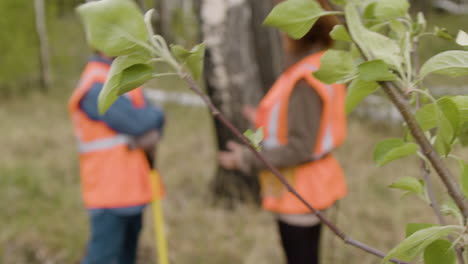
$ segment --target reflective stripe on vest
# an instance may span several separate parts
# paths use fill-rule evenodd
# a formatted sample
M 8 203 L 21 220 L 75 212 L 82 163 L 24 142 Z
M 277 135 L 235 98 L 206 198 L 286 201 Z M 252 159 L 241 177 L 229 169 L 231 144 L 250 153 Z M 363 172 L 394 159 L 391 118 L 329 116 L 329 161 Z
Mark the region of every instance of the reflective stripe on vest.
M 322 140 L 321 150 L 319 154 L 314 154 L 312 159 L 316 160 L 320 159 L 327 155 L 333 150 L 334 146 L 333 132 L 332 131 L 331 123 L 329 123 L 326 128 Z M 334 94 L 334 90 L 332 86 L 325 83 L 326 89 L 327 87 L 328 96 L 333 99 Z M 304 63 L 303 66 L 310 70 L 314 72 L 318 70 L 319 69 L 315 66 L 309 63 Z
M 126 135 L 122 134 L 117 134 L 116 136 L 108 138 L 100 139 L 88 142 L 84 142 L 80 141 L 78 143 L 79 153 L 82 154 L 98 151 L 110 149 L 123 144 L 128 145 L 132 142 L 132 138 Z
M 276 147 L 280 145 L 278 139 L 278 128 L 279 114 L 281 103 L 282 102 L 279 102 L 275 104 L 269 117 L 268 130 L 268 136 L 264 141 L 262 146 L 266 149 L 270 149 Z
M 263 146 L 266 149 L 270 149 L 275 147 L 280 146 L 278 139 L 279 111 L 280 113 L 281 102 L 277 102 L 273 107 L 269 115 L 268 128 L 268 137 L 264 139 Z M 328 123 L 323 135 L 321 139 L 321 148 L 320 153 L 311 155 L 313 160 L 317 160 L 322 158 L 329 154 L 334 148 L 333 128 L 331 123 Z M 317 67 L 309 63 L 305 63 L 300 66 L 304 67 L 313 72 L 317 71 L 319 69 Z M 330 85 L 325 85 L 327 88 L 328 96 L 333 99 L 334 93 L 334 88 Z

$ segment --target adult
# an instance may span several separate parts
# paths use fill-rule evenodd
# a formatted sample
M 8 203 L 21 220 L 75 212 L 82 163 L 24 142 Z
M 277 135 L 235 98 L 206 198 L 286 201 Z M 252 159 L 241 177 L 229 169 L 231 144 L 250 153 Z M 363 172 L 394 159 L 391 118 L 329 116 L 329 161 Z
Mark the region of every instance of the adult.
M 325 50 L 334 45 L 329 33 L 338 22 L 335 16 L 327 16 L 319 19 L 312 29 L 301 39 L 296 40 L 283 36 L 286 52 L 287 68 L 277 80 L 260 103 L 257 109 L 246 107 L 244 113 L 249 120 L 258 128 L 262 128 L 265 136 L 261 152 L 267 160 L 277 167 L 303 198 L 317 209 L 324 210 L 330 207 L 338 200 L 344 197 L 347 192 L 343 171 L 331 152 L 343 142 L 346 134 L 346 121 L 344 108 L 345 90 L 344 85 L 327 85 L 314 78 L 312 73 L 320 67 L 320 60 Z M 221 152 L 218 157 L 220 165 L 227 169 L 250 171 L 259 168 L 264 208 L 274 213 L 288 264 L 319 264 L 319 250 L 321 225 L 319 219 L 313 214 L 277 180 L 273 174 L 265 170 L 264 165 L 245 147 L 234 142 L 228 142 L 228 152 Z M 330 9 L 325 1 L 319 0 L 324 9 Z

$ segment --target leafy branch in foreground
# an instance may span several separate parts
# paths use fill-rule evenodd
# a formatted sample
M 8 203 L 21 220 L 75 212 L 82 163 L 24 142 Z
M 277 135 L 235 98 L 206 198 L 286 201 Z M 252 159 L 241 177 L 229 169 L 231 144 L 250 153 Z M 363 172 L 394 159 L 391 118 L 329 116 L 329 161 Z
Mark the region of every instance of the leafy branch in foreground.
M 464 194 L 443 160 L 450 156 L 453 146 L 459 143 L 466 146 L 467 133 L 459 128 L 468 126 L 462 115 L 467 106 L 465 96 L 450 97 L 446 96 L 436 100 L 427 89 L 421 88 L 421 84 L 426 76 L 434 73 L 456 77 L 468 74 L 468 52 L 461 50 L 446 51 L 436 55 L 423 64 L 421 69 L 417 60 L 418 44 L 423 36 L 436 36 L 451 40 L 455 39 L 446 32 L 436 27 L 433 32 L 426 30 L 427 25 L 423 14 L 419 13 L 415 20 L 408 14 L 409 4 L 407 0 L 384 1 L 378 0 L 360 1 L 348 0 L 334 3 L 343 6 L 347 26 L 336 26 L 331 35 L 334 39 L 349 42 L 349 51 L 330 50 L 322 58 L 322 68 L 313 75 L 325 83 L 344 83 L 351 82 L 347 97 L 346 109 L 349 113 L 362 99 L 381 88 L 402 115 L 410 135 L 402 138 L 385 140 L 377 145 L 374 154 L 377 165 L 381 166 L 397 159 L 417 154 L 422 158 L 425 178 L 404 177 L 390 186 L 421 196 L 432 205 L 442 224 L 445 222 L 440 215 L 437 204 L 433 196 L 427 169 L 430 164 L 446 187 L 449 195 L 455 203 L 454 211 L 463 217 L 458 230 L 463 230 L 468 216 L 468 205 Z M 422 241 L 411 249 L 420 248 L 417 254 L 403 254 L 409 237 L 391 251 L 390 256 L 398 256 L 404 260 L 412 260 L 424 251 L 425 262 L 430 263 L 441 254 L 435 255 L 429 251 L 444 243 L 426 243 Z M 457 250 L 459 263 L 464 263 L 461 251 L 467 246 L 465 241 L 458 240 L 452 243 Z M 461 31 L 457 38 L 457 44 L 466 45 L 466 33 Z M 299 0 L 288 0 L 277 7 L 287 9 Z M 445 260 L 437 263 L 452 263 L 456 261 L 447 254 Z M 301 38 L 293 31 L 284 30 L 292 37 Z M 266 20 L 267 24 L 279 27 L 279 23 L 271 23 L 272 19 Z M 462 186 L 466 180 L 462 168 L 461 179 Z M 432 230 L 431 237 L 441 233 Z M 425 100 L 421 106 L 421 93 Z
M 383 262 L 408 263 L 423 254 L 425 263 L 454 263 L 453 248 L 465 248 L 466 242 L 462 239 L 468 214 L 468 205 L 463 190 L 468 190 L 468 172 L 467 165 L 461 161 L 463 188 L 457 183 L 444 163 L 444 159 L 449 158 L 454 144 L 468 145 L 468 120 L 467 116 L 468 100 L 467 96 L 445 97 L 435 100 L 427 89 L 420 88 L 426 75 L 435 73 L 453 76 L 468 75 L 468 52 L 459 50 L 443 52 L 428 60 L 420 69 L 413 60 L 416 44 L 425 36 L 446 36 L 438 29 L 428 32 L 424 16 L 420 13 L 415 20 L 408 15 L 409 4 L 407 0 L 384 1 L 380 0 L 359 1 L 355 0 L 333 0 L 334 3 L 343 7 L 344 12 L 324 11 L 317 2 L 309 0 L 288 0 L 276 6 L 266 20 L 265 24 L 278 27 L 296 39 L 305 35 L 321 16 L 344 14 L 347 26 L 339 25 L 330 33 L 334 39 L 348 43 L 350 50 L 330 50 L 323 56 L 321 69 L 313 74 L 324 83 L 351 83 L 347 95 L 346 111 L 350 112 L 367 96 L 382 89 L 402 114 L 409 132 L 403 138 L 387 140 L 378 144 L 374 153 L 377 164 L 381 166 L 400 158 L 418 154 L 423 160 L 425 167 L 432 166 L 443 182 L 455 204 L 443 204 L 440 211 L 454 214 L 460 221 L 459 225 L 423 226 L 411 234 L 387 255 L 349 237 L 322 214 L 305 201 L 287 182 L 283 176 L 256 150 L 260 134 L 252 132 L 249 140 L 228 121 L 201 90 L 195 79 L 201 75 L 204 55 L 204 44 L 199 45 L 190 50 L 174 45 L 169 47 L 161 36 L 154 34 L 150 21 L 151 11 L 143 17 L 133 3 L 128 0 L 104 0 L 82 5 L 78 9 L 85 26 L 89 43 L 95 48 L 111 56 L 117 56 L 112 65 L 109 77 L 99 98 L 99 111 L 103 112 L 121 95 L 154 78 L 177 75 L 186 81 L 191 89 L 201 97 L 216 118 L 230 129 L 266 166 L 286 187 L 293 194 L 300 200 L 336 235 L 346 243 L 382 258 Z M 391 186 L 418 195 L 431 204 L 434 200 L 428 187 L 428 177 L 421 179 L 407 176 Z M 163 62 L 169 66 L 168 72 L 158 72 L 154 65 Z M 466 43 L 466 36 L 462 32 L 457 38 L 458 43 Z M 446 239 L 452 236 L 458 239 L 452 242 Z M 463 263 L 463 258 L 459 258 L 459 263 Z

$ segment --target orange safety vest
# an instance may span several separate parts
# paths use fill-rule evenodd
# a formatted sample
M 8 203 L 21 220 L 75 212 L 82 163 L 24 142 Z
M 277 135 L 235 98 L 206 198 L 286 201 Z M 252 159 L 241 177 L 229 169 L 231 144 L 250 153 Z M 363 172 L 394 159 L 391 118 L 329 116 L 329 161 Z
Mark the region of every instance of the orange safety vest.
M 265 149 L 286 145 L 288 141 L 288 105 L 291 94 L 298 81 L 305 80 L 320 97 L 323 104 L 319 132 L 315 149 L 311 150 L 311 161 L 293 168 L 281 169 L 284 175 L 301 196 L 315 208 L 321 210 L 330 207 L 333 203 L 346 195 L 347 189 L 343 172 L 338 162 L 330 153 L 335 148 L 343 143 L 346 135 L 345 96 L 345 87 L 341 85 L 327 85 L 314 78 L 311 73 L 317 70 L 320 66 L 320 59 L 323 54 L 322 52 L 309 56 L 291 67 L 279 77 L 270 90 L 260 103 L 256 115 L 256 124 L 257 128 L 263 127 L 265 138 L 263 145 Z M 262 188 L 263 202 L 263 208 L 277 213 L 290 214 L 299 214 L 311 212 L 299 200 L 285 189 L 271 172 L 264 171 L 259 174 Z
M 139 149 L 129 150 L 128 145 L 132 139 L 128 136 L 117 132 L 108 127 L 104 122 L 90 119 L 79 107 L 80 101 L 95 83 L 105 83 L 111 66 L 103 62 L 91 61 L 86 67 L 80 81 L 69 102 L 69 111 L 74 129 L 74 133 L 78 141 L 81 180 L 84 202 L 87 208 L 105 208 L 135 206 L 151 202 L 152 198 L 150 175 L 150 167 L 143 150 Z M 135 107 L 145 107 L 145 102 L 142 90 L 138 88 L 126 94 L 130 99 Z

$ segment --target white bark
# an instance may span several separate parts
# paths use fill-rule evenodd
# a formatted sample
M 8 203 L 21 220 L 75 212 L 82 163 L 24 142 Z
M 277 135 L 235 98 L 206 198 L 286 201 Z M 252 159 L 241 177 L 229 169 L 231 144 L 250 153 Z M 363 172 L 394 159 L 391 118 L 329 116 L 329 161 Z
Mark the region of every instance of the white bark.
M 239 105 L 248 104 L 256 104 L 261 96 L 261 83 L 255 58 L 254 51 L 254 43 L 250 21 L 251 21 L 251 11 L 246 0 L 202 0 L 201 14 L 202 34 L 209 53 L 208 62 L 210 66 L 208 70 L 207 81 L 214 89 L 212 94 L 214 101 L 219 102 L 222 112 L 232 119 L 237 114 L 239 114 Z
M 39 41 L 39 47 L 40 53 L 39 57 L 41 74 L 41 84 L 43 89 L 48 89 L 51 84 L 50 66 L 49 55 L 49 45 L 47 32 L 45 11 L 44 0 L 35 0 L 34 5 L 35 3 L 36 27 L 37 33 Z

